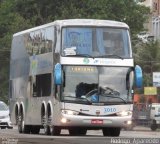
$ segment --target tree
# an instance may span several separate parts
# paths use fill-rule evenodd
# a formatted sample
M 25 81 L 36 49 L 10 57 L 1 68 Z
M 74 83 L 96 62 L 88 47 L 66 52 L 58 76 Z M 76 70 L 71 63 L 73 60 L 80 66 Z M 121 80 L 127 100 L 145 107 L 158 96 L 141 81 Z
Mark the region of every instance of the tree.
M 0 100 L 4 100 L 6 103 L 8 98 L 9 78 L 9 67 L 10 51 L 12 35 L 14 33 L 17 31 L 23 30 L 29 26 L 28 21 L 29 20 L 26 20 L 17 13 L 16 12 L 12 12 L 14 8 L 14 1 L 10 0 L 8 0 L 0 2 Z
M 11 42 L 12 37 L 13 33 L 36 26 L 53 21 L 59 19 L 85 18 L 101 19 L 105 19 L 121 21 L 126 23 L 130 26 L 131 30 L 131 34 L 134 35 L 138 33 L 143 30 L 143 25 L 146 20 L 149 13 L 149 8 L 144 7 L 146 6 L 139 5 L 133 0 L 78 0 L 80 1 L 72 0 L 14 0 L 1 0 L 0 3 L 0 77 L 0 97 L 7 99 L 9 84 L 9 61 Z
M 158 41 L 150 41 L 152 42 L 145 43 L 141 43 L 137 49 L 137 51 L 135 55 L 135 59 L 137 64 L 138 64 L 142 67 L 144 76 L 144 85 L 147 86 L 152 86 L 152 76 L 153 72 L 155 72 L 160 71 L 160 42 Z
M 40 0 L 39 1 L 33 0 L 17 0 L 16 2 L 15 9 L 23 18 L 28 19 L 29 19 L 34 26 L 34 24 L 38 25 L 42 24 L 59 19 L 81 18 L 85 18 L 104 19 L 108 19 L 113 20 L 122 21 L 126 23 L 130 26 L 132 34 L 136 34 L 143 30 L 143 25 L 146 21 L 150 12 L 149 8 L 146 7 L 142 5 L 138 5 L 135 1 L 136 0 L 97 0 L 81 0 L 77 1 L 73 0 L 66 0 L 68 1 L 63 0 L 59 1 L 60 0 L 44 0 L 46 1 Z

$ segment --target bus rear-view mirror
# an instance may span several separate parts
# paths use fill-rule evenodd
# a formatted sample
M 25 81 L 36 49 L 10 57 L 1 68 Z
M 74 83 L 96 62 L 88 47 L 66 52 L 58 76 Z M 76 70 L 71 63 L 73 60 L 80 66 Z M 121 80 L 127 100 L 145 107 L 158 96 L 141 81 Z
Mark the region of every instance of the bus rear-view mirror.
M 141 67 L 138 65 L 136 65 L 135 68 L 135 84 L 137 88 L 141 88 L 143 84 L 143 76 Z
M 57 63 L 55 66 L 54 71 L 54 81 L 55 85 L 61 85 L 62 83 L 62 71 L 61 64 Z

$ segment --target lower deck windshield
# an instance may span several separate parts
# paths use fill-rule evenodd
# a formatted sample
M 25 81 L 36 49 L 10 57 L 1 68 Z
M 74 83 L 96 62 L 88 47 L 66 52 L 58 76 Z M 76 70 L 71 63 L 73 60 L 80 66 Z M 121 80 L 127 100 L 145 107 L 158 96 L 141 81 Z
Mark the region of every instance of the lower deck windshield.
M 84 104 L 94 103 L 115 104 L 131 102 L 132 101 L 131 90 L 126 88 L 126 83 L 127 85 L 126 79 L 129 68 L 124 67 L 118 68 L 120 67 L 108 67 L 88 66 L 65 66 L 63 67 L 64 73 L 64 86 L 62 90 L 62 94 L 61 97 L 63 101 L 77 103 L 86 103 Z
M 119 56 L 123 58 L 131 58 L 131 52 L 129 34 L 128 30 L 123 28 L 119 28 L 101 27 L 64 27 L 62 30 L 62 56 L 80 56 L 84 55 L 94 57 L 104 57 L 109 55 L 115 57 L 115 55 Z

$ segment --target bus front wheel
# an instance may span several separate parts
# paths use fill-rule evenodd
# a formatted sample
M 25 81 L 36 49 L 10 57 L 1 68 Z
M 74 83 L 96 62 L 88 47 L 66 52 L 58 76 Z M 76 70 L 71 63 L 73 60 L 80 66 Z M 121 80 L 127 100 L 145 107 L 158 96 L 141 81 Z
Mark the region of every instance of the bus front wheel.
M 121 128 L 104 128 L 102 129 L 103 133 L 104 136 L 109 136 L 116 137 L 120 135 Z
M 73 127 L 69 128 L 69 134 L 72 136 L 80 136 L 78 135 L 82 136 L 85 136 L 87 132 L 87 129 L 83 128 L 80 128 Z

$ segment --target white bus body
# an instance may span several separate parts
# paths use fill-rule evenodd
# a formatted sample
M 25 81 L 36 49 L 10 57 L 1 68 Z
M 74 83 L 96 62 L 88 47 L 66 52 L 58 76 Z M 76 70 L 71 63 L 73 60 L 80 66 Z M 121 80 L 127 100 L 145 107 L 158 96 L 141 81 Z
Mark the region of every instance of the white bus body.
M 61 20 L 16 33 L 13 36 L 11 52 L 10 71 L 10 108 L 11 120 L 14 124 L 18 124 L 18 129 L 20 133 L 39 133 L 40 128 L 44 128 L 46 134 L 59 135 L 62 129 L 68 129 L 71 136 L 72 135 L 85 135 L 87 130 L 92 129 L 102 129 L 104 136 L 119 136 L 121 128 L 130 126 L 132 119 L 132 112 L 133 106 L 132 102 L 133 91 L 134 75 L 136 72 L 136 78 L 137 84 L 141 85 L 141 70 L 138 66 L 134 68 L 129 32 L 129 28 L 125 23 L 105 20 L 81 19 L 71 19 L 69 20 Z

